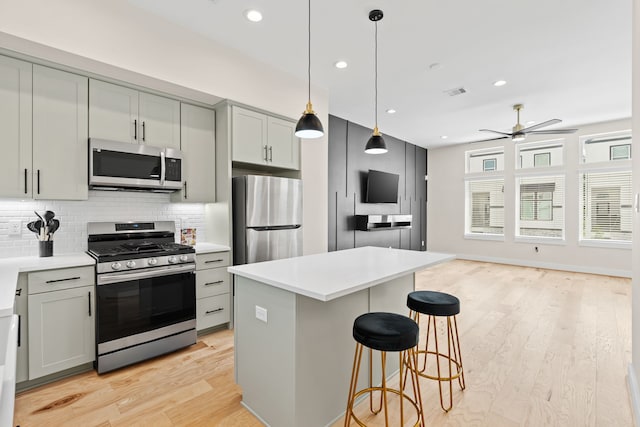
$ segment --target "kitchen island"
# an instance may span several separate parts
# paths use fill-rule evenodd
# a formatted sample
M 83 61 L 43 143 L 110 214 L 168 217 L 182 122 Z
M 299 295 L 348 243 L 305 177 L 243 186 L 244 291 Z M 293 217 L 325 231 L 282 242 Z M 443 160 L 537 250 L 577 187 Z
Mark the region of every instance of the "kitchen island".
M 352 335 L 353 320 L 365 312 L 383 311 L 407 314 L 406 295 L 415 289 L 415 272 L 436 264 L 454 259 L 454 255 L 373 247 L 363 247 L 347 250 L 231 267 L 227 270 L 234 274 L 235 298 L 235 380 L 242 387 L 243 404 L 265 424 L 276 427 L 295 426 L 320 427 L 329 425 L 342 415 L 345 409 L 355 345 Z M 388 357 L 389 373 L 397 366 L 397 358 Z M 360 377 L 363 385 L 367 379 L 368 367 L 363 366 Z M 380 380 L 380 372 L 374 371 L 374 383 Z

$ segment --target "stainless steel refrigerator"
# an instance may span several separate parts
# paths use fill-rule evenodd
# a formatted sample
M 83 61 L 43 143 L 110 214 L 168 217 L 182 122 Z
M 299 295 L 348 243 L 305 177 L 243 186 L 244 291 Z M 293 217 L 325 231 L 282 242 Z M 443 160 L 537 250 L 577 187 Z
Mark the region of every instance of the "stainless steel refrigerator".
M 234 264 L 244 264 L 293 257 L 302 255 L 302 180 L 268 176 L 248 175 L 233 178 L 234 257 Z

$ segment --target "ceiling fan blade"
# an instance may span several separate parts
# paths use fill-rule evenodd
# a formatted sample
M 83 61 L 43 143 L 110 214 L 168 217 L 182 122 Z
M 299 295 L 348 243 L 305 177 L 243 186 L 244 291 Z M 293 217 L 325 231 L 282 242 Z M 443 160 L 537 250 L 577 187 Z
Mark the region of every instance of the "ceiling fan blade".
M 495 138 L 481 140 L 471 141 L 468 143 L 476 143 L 492 141 L 504 139 L 510 138 L 512 136 L 510 135 L 506 135 L 508 136 L 504 136 Z
M 536 134 L 570 134 L 574 133 L 579 130 L 577 129 L 558 129 L 554 130 L 544 130 L 527 132 L 527 133 Z
M 479 131 L 491 132 L 511 137 L 512 135 L 513 134 L 509 133 L 498 131 L 487 129 L 480 129 Z
M 538 129 L 542 127 L 544 127 L 560 123 L 563 121 L 559 119 L 552 119 L 547 121 L 537 124 L 531 126 L 523 129 L 522 131 L 526 133 L 527 132 Z

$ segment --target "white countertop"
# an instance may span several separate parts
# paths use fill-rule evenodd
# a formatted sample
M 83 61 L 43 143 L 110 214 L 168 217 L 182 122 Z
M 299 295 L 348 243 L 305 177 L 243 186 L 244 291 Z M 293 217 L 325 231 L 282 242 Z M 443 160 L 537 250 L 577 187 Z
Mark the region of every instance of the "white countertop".
M 93 258 L 85 253 L 75 253 L 71 254 L 65 254 L 55 255 L 51 257 L 35 257 L 37 256 L 24 257 L 4 258 L 0 259 L 0 317 L 9 316 L 13 315 L 13 309 L 16 287 L 19 273 L 83 266 L 94 265 L 95 261 Z
M 430 266 L 455 259 L 455 255 L 440 253 L 373 247 L 358 248 L 279 260 L 229 267 L 228 272 L 279 288 L 322 301 L 329 301 L 423 269 Z
M 197 243 L 194 247 L 196 251 L 196 254 L 203 253 L 207 253 L 220 252 L 229 251 L 232 249 L 228 246 L 218 244 L 203 242 L 201 243 Z

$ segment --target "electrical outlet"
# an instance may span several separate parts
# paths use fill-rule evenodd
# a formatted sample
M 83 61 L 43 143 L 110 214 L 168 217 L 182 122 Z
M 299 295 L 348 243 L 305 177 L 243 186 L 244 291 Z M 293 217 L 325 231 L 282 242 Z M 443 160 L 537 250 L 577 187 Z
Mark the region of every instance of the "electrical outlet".
M 267 309 L 256 305 L 255 308 L 255 315 L 257 319 L 267 323 Z
M 9 223 L 8 231 L 8 235 L 13 236 L 19 235 L 21 234 L 22 222 L 19 220 L 10 220 Z

